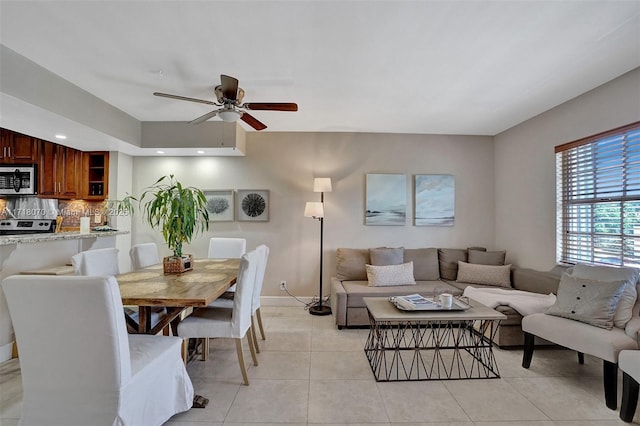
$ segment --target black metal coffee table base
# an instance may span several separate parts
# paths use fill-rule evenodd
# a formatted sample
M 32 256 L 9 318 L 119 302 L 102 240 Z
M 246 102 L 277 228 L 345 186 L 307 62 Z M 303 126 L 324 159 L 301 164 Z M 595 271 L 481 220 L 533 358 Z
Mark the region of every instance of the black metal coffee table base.
M 406 381 L 425 380 L 499 378 L 499 372 L 493 351 L 493 341 L 501 319 L 445 319 L 429 320 L 413 318 L 409 312 L 406 319 L 401 321 L 396 320 L 390 321 L 377 319 L 369 312 L 371 326 L 365 347 L 365 353 L 368 359 L 373 373 L 377 381 Z

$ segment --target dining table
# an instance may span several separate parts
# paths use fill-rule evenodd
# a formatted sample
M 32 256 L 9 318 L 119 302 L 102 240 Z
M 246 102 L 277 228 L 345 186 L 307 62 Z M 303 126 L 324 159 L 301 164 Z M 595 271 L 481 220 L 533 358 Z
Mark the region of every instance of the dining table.
M 133 305 L 138 307 L 137 320 L 133 315 L 125 314 L 129 331 L 134 333 L 157 334 L 170 324 L 174 335 L 177 335 L 177 326 L 189 309 L 205 307 L 222 295 L 236 282 L 240 263 L 240 259 L 193 259 L 193 269 L 182 273 L 165 274 L 162 264 L 155 265 L 125 273 L 116 276 L 119 286 L 123 305 Z M 160 316 L 158 321 L 152 324 L 151 319 L 153 309 L 162 308 L 167 312 Z

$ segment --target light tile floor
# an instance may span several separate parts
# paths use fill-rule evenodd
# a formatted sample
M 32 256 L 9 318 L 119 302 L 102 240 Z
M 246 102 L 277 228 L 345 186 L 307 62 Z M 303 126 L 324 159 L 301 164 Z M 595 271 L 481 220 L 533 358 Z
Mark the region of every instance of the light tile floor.
M 259 366 L 248 365 L 250 386 L 242 386 L 234 342 L 221 339 L 212 341 L 210 356 L 206 363 L 196 359 L 187 366 L 197 393 L 210 398 L 209 406 L 176 415 L 165 425 L 170 426 L 265 425 L 345 424 L 475 426 L 599 426 L 626 425 L 618 418 L 618 412 L 607 409 L 604 403 L 600 360 L 585 355 L 585 365 L 578 365 L 576 353 L 561 349 L 536 349 L 530 370 L 521 368 L 522 350 L 495 350 L 501 379 L 379 383 L 375 382 L 363 351 L 368 329 L 337 330 L 333 324 L 333 317 L 313 317 L 301 307 L 261 307 L 268 340 L 260 342 Z M 0 425 L 5 426 L 17 425 L 20 412 L 22 393 L 18 360 L 12 360 L 0 364 Z M 640 424 L 640 407 L 636 413 L 634 424 Z

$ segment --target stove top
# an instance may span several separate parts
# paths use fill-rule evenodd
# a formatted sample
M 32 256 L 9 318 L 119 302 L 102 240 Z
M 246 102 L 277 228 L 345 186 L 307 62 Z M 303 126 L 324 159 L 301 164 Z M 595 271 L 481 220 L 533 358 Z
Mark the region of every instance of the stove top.
M 0 219 L 0 235 L 16 235 L 23 234 L 46 233 L 53 233 L 55 230 L 55 219 Z

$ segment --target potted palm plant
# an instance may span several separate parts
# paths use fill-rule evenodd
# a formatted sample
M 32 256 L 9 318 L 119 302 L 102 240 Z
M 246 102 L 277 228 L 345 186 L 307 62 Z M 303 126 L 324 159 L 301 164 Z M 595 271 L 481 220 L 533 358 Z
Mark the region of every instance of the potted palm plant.
M 173 251 L 173 256 L 168 256 L 163 259 L 164 273 L 180 273 L 193 269 L 193 261 L 191 254 L 183 254 L 183 243 L 190 243 L 193 236 L 208 229 L 209 223 L 209 217 L 207 209 L 207 200 L 203 192 L 197 188 L 183 185 L 172 175 L 160 177 L 160 179 L 143 191 L 139 201 L 145 219 L 153 229 L 161 230 L 164 239 L 169 249 Z M 124 200 L 124 207 L 133 212 L 131 201 L 135 197 L 129 196 Z

